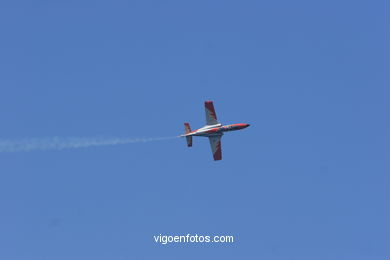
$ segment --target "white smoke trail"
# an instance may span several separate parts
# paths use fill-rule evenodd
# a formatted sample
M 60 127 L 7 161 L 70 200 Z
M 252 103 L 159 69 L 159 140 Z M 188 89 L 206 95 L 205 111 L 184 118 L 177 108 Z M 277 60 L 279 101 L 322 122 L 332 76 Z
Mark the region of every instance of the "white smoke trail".
M 98 146 L 104 146 L 124 144 L 147 142 L 166 140 L 176 138 L 177 137 L 167 137 L 145 138 L 134 138 L 112 137 L 87 137 L 83 138 L 75 137 L 70 137 L 66 138 L 62 137 L 31 138 L 15 140 L 5 139 L 0 139 L 0 152 L 4 153 L 39 150 L 59 150 L 73 148 L 82 148 Z

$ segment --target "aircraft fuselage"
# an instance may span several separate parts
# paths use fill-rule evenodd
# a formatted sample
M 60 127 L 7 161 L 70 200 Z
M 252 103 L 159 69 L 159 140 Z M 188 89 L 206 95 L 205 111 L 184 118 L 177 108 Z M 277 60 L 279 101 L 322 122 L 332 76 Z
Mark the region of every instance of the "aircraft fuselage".
M 186 134 L 182 135 L 183 137 L 188 136 L 203 136 L 208 137 L 217 135 L 221 135 L 224 133 L 222 132 L 241 130 L 251 125 L 243 123 L 237 123 L 239 124 L 221 125 L 223 124 L 210 125 L 206 125 L 206 126 Z

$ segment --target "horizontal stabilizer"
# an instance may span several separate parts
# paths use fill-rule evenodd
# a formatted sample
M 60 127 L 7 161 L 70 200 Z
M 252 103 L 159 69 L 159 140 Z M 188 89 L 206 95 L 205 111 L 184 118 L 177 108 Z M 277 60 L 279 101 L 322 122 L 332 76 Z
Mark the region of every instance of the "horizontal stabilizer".
M 188 123 L 184 123 L 185 129 L 185 134 L 187 134 L 191 132 L 190 124 Z
M 188 147 L 192 147 L 192 136 L 186 136 L 187 146 Z

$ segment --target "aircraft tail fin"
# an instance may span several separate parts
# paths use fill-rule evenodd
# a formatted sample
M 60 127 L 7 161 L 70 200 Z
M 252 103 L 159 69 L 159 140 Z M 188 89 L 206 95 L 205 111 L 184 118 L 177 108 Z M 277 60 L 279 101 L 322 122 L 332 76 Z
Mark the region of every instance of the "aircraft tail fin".
M 189 123 L 184 123 L 185 129 L 185 134 L 187 134 L 191 132 L 191 129 Z M 186 136 L 187 145 L 188 147 L 192 147 L 192 136 Z

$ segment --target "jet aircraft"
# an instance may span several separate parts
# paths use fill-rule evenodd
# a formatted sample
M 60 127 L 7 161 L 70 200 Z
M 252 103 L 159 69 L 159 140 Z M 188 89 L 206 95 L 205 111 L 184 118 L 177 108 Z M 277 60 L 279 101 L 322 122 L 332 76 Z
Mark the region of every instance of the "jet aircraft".
M 205 101 L 206 126 L 191 132 L 190 123 L 184 123 L 185 129 L 185 134 L 179 136 L 186 137 L 187 145 L 188 147 L 192 147 L 192 136 L 199 136 L 208 137 L 210 142 L 213 157 L 215 161 L 222 159 L 221 140 L 222 135 L 223 136 L 224 132 L 230 131 L 241 130 L 251 125 L 244 123 L 240 123 L 227 125 L 223 125 L 218 122 L 216 114 L 213 103 L 213 101 Z

